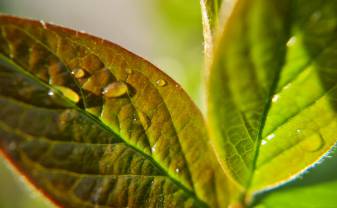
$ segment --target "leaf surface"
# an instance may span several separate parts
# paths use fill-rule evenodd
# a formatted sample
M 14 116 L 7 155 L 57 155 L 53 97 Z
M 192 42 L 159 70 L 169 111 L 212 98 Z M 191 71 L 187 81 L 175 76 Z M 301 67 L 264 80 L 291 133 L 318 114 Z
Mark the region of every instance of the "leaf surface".
M 257 197 L 256 201 L 252 207 L 261 208 L 265 207 L 278 208 L 284 207 L 295 208 L 311 208 L 318 207 L 331 208 L 336 207 L 336 202 L 337 194 L 336 190 L 337 186 L 337 177 L 336 173 L 335 168 L 337 164 L 337 152 L 332 153 L 334 154 L 329 154 L 322 164 L 320 164 L 309 172 L 304 175 L 293 182 L 279 189 L 272 192 L 263 193 Z
M 335 144 L 337 137 L 336 97 L 337 63 L 335 59 L 337 48 L 336 36 L 337 32 L 337 1 L 307 1 L 299 0 L 293 1 L 259 0 L 255 1 L 239 0 L 236 5 L 225 27 L 223 35 L 216 50 L 208 81 L 208 117 L 213 143 L 221 160 L 222 166 L 232 177 L 243 190 L 251 193 L 276 186 L 287 181 L 300 173 L 315 163 Z
M 222 27 L 227 18 L 231 12 L 232 9 L 236 1 L 237 0 L 200 0 L 201 8 L 203 26 L 204 46 L 204 48 L 205 54 L 207 58 L 206 57 L 206 62 L 208 62 L 213 52 L 214 43 L 220 31 L 222 31 Z
M 253 207 L 259 208 L 263 208 L 267 207 L 274 208 L 281 208 L 285 207 L 294 208 L 318 208 L 316 207 L 332 208 L 336 207 L 336 202 L 337 192 L 335 191 L 337 187 L 337 181 L 330 181 L 328 182 L 311 186 L 306 186 L 283 190 L 281 191 L 277 191 L 271 194 L 262 200 L 259 205 Z
M 146 61 L 116 45 L 89 35 L 41 22 L 2 15 L 0 19 L 0 150 L 35 186 L 59 205 L 67 207 L 214 207 L 228 204 L 226 178 L 215 158 L 215 154 L 208 143 L 207 135 L 201 114 L 179 85 L 158 69 Z

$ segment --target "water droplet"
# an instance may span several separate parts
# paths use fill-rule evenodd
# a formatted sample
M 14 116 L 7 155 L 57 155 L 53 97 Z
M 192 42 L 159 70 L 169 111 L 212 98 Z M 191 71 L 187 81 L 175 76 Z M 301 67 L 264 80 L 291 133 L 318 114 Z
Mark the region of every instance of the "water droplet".
M 292 84 L 290 83 L 284 86 L 285 91 L 286 90 L 290 88 Z
M 127 67 L 126 69 L 125 67 L 125 72 L 128 74 L 132 74 L 133 73 L 132 69 Z
M 54 96 L 55 93 L 54 92 L 51 88 L 48 92 L 49 97 L 50 96 Z
M 156 84 L 161 87 L 165 86 L 167 84 L 165 80 L 161 79 L 160 79 L 156 81 Z
M 177 173 L 181 172 L 180 171 L 179 168 L 176 168 L 175 171 Z
M 133 117 L 133 121 L 137 121 L 138 119 L 136 114 L 134 112 Z
M 47 27 L 46 23 L 42 20 L 40 20 L 40 23 L 44 29 L 47 29 Z
M 80 78 L 84 77 L 85 75 L 85 71 L 83 69 L 79 68 L 77 69 L 75 69 L 70 73 L 74 75 L 74 77 L 79 79 Z
M 271 134 L 267 136 L 267 140 L 269 140 L 269 141 L 273 139 L 275 136 L 275 134 Z
M 140 114 L 139 112 L 139 117 L 140 121 L 146 130 L 150 125 L 150 120 L 149 118 L 145 113 L 141 112 Z
M 274 102 L 274 103 L 278 101 L 279 99 L 279 94 L 278 96 L 277 94 L 272 97 L 272 102 Z
M 76 92 L 69 88 L 62 86 L 54 86 L 54 88 L 58 90 L 67 98 L 73 102 L 78 103 L 80 99 L 79 95 Z
M 311 136 L 302 141 L 300 145 L 303 150 L 311 152 L 315 152 L 319 150 L 324 147 L 324 139 L 320 133 L 319 133 Z
M 152 153 L 156 151 L 156 145 L 158 144 L 154 144 L 151 149 Z
M 105 87 L 102 93 L 105 97 L 110 98 L 119 97 L 126 94 L 128 92 L 128 88 L 126 84 L 124 82 L 118 81 L 116 82 L 114 82 Z
M 261 143 L 262 145 L 266 145 L 267 143 L 267 141 L 263 139 Z
M 296 37 L 294 36 L 292 36 L 288 41 L 286 44 L 288 48 L 289 47 L 293 46 L 296 42 Z

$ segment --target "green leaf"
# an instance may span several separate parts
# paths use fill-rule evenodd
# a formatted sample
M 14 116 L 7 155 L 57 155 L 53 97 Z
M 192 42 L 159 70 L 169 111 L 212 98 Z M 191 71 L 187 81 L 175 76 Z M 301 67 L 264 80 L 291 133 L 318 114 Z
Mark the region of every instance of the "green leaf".
M 261 0 L 253 1 L 239 0 L 229 19 L 215 55 L 208 80 L 208 117 L 212 141 L 221 160 L 222 166 L 245 192 L 251 193 L 276 186 L 287 181 L 312 165 L 322 157 L 336 142 L 337 121 L 336 112 L 337 101 L 336 97 L 337 89 L 337 63 L 335 59 L 337 48 L 337 0 L 323 1 L 314 0 L 310 1 L 299 0 L 293 1 Z
M 203 29 L 204 43 L 204 48 L 206 57 L 206 62 L 210 61 L 209 59 L 212 57 L 214 44 L 218 37 L 220 32 L 222 32 L 225 23 L 230 13 L 236 2 L 236 0 L 200 0 L 202 16 Z
M 216 159 L 213 150 L 208 143 L 207 135 L 202 117 L 199 111 L 178 84 L 148 62 L 116 45 L 83 33 L 40 22 L 1 15 L 0 21 L 0 150 L 6 158 L 40 190 L 56 203 L 66 207 L 217 207 L 228 204 L 228 193 L 227 180 Z
M 218 14 L 220 7 L 222 3 L 222 0 L 201 0 L 201 6 L 203 22 L 204 30 L 205 33 L 204 34 L 205 37 L 212 38 L 213 34 L 214 34 L 214 30 L 216 30 L 218 22 Z
M 330 181 L 325 183 L 317 184 L 310 186 L 306 186 L 298 187 L 291 189 L 287 189 L 279 191 L 273 192 L 275 193 L 269 195 L 261 201 L 259 205 L 253 207 L 260 208 L 281 208 L 285 207 L 292 208 L 318 208 L 316 207 L 332 208 L 336 207 L 336 202 L 337 194 L 336 190 L 337 186 L 337 180 L 335 181 Z
M 337 164 L 337 152 L 333 152 L 335 154 L 327 156 L 330 158 L 325 159 L 324 163 L 319 165 L 319 166 L 308 173 L 291 184 L 285 186 L 280 189 L 273 192 L 262 193 L 257 199 L 252 207 L 261 208 L 267 207 L 276 208 L 281 208 L 285 207 L 294 208 L 311 208 L 318 207 L 331 208 L 336 207 L 336 202 L 337 194 L 336 190 L 337 186 L 337 177 L 335 169 Z

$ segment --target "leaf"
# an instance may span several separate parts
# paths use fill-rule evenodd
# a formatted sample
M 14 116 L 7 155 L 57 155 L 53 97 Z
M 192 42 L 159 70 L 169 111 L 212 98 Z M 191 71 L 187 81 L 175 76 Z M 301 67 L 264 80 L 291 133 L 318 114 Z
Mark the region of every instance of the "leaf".
M 213 151 L 208 143 L 207 135 L 201 114 L 179 85 L 158 69 L 146 61 L 116 45 L 89 35 L 46 23 L 2 15 L 0 21 L 0 148 L 4 156 L 41 191 L 57 204 L 67 207 L 216 207 L 228 204 L 227 191 L 227 180 L 216 159 Z
M 227 171 L 248 196 L 255 192 L 274 187 L 286 182 L 314 164 L 335 144 L 337 136 L 336 97 L 337 63 L 335 59 L 337 48 L 336 36 L 337 32 L 337 1 L 307 1 L 299 0 L 293 1 L 259 0 L 255 1 L 239 0 L 226 26 L 225 31 L 215 54 L 208 81 L 208 118 L 212 142 L 215 146 L 223 168 Z
M 216 39 L 217 39 L 218 33 L 222 31 L 222 28 L 226 20 L 235 4 L 236 0 L 201 0 L 200 2 L 201 6 L 202 18 L 203 27 L 204 43 L 204 48 L 206 57 L 206 62 L 208 62 L 213 52 L 213 46 Z
M 270 195 L 263 199 L 259 205 L 255 206 L 257 208 L 271 207 L 272 208 L 281 208 L 285 207 L 294 208 L 300 208 L 319 207 L 332 208 L 336 206 L 336 202 L 337 192 L 335 191 L 337 187 L 337 181 L 331 181 L 325 183 L 313 185 L 314 186 L 308 186 L 298 187 L 293 189 L 289 189 L 278 191 Z
M 337 152 L 334 152 L 333 155 L 329 155 L 330 158 L 326 159 L 324 162 L 304 176 L 298 179 L 293 183 L 273 192 L 262 193 L 262 195 L 257 197 L 258 198 L 254 204 L 253 207 L 261 208 L 266 207 L 279 208 L 283 207 L 296 208 L 321 207 L 332 208 L 336 206 L 336 202 L 337 192 L 335 191 L 337 187 L 337 178 L 335 169 L 337 162 Z

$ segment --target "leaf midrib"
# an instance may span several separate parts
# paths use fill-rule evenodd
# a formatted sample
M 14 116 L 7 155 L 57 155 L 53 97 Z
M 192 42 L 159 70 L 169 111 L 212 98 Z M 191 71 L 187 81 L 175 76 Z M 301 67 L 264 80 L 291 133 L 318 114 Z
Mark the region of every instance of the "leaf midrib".
M 12 26 L 19 30 L 28 36 L 39 44 L 45 49 L 56 57 L 59 58 L 49 47 L 29 33 L 16 26 Z M 192 190 L 190 190 L 181 183 L 179 181 L 179 183 L 191 192 L 195 191 L 190 169 L 186 159 L 185 154 L 182 154 L 187 166 L 187 174 L 190 179 L 191 177 L 191 186 Z M 161 102 L 164 104 L 170 117 L 171 122 L 172 120 L 172 125 L 179 144 L 180 149 L 183 150 L 180 140 L 178 136 L 178 132 L 175 126 L 173 121 L 172 116 L 167 107 L 165 101 Z M 85 108 L 86 105 L 86 97 L 85 97 L 82 89 L 77 80 L 72 77 L 72 79 L 79 90 L 83 100 L 83 104 Z M 75 45 L 79 45 L 94 54 L 96 53 L 92 51 L 92 49 L 67 37 L 65 37 L 67 40 L 75 44 Z M 111 130 L 114 133 L 118 135 L 121 139 L 123 141 L 145 155 L 147 155 L 146 153 L 130 143 L 129 143 L 125 140 L 123 140 L 120 134 Z M 158 162 L 149 155 L 148 155 L 152 160 L 150 161 L 154 161 L 159 164 L 158 165 L 160 170 L 161 170 L 173 179 L 177 180 L 169 174 L 170 173 L 164 170 L 166 169 L 162 167 L 159 162 Z M 138 111 L 131 99 L 129 95 L 127 93 L 127 97 L 130 103 L 135 111 L 138 112 Z M 147 138 L 147 145 L 150 145 L 149 142 L 145 127 L 144 126 L 142 122 L 141 124 L 142 128 Z M 66 70 L 70 73 L 70 69 L 65 65 L 63 60 L 60 60 L 63 64 Z M 147 77 L 140 71 L 136 71 L 142 74 L 147 80 Z M 100 122 L 101 121 L 97 118 L 93 116 L 93 118 Z M 160 94 L 160 93 L 156 87 L 153 88 Z M 56 51 L 57 54 L 59 49 L 57 45 L 57 47 Z M 149 81 L 148 83 L 151 85 L 154 85 Z M 86 113 L 85 109 L 82 111 Z M 127 75 L 127 80 L 129 76 L 130 75 Z M 106 127 L 110 129 L 108 126 Z M 101 106 L 104 107 L 104 105 Z
M 161 171 L 175 184 L 184 191 L 188 195 L 195 199 L 198 205 L 199 203 L 200 207 L 206 207 L 206 202 L 203 201 L 197 197 L 195 193 L 191 191 L 181 183 L 179 181 L 172 177 L 170 175 L 160 164 L 147 154 L 138 148 L 129 143 L 121 137 L 121 135 L 111 130 L 108 126 L 103 123 L 98 119 L 76 105 L 57 90 L 53 88 L 49 85 L 43 82 L 39 79 L 34 76 L 30 73 L 25 70 L 19 65 L 15 62 L 8 58 L 2 53 L 0 51 L 0 60 L 2 60 L 14 67 L 17 71 L 23 74 L 27 77 L 33 81 L 34 81 L 48 89 L 54 90 L 55 94 L 56 94 L 64 99 L 64 101 L 68 104 L 74 109 L 80 112 L 80 113 L 99 125 L 110 134 L 112 134 L 116 136 L 128 146 L 145 157 L 145 158 L 149 160 Z

